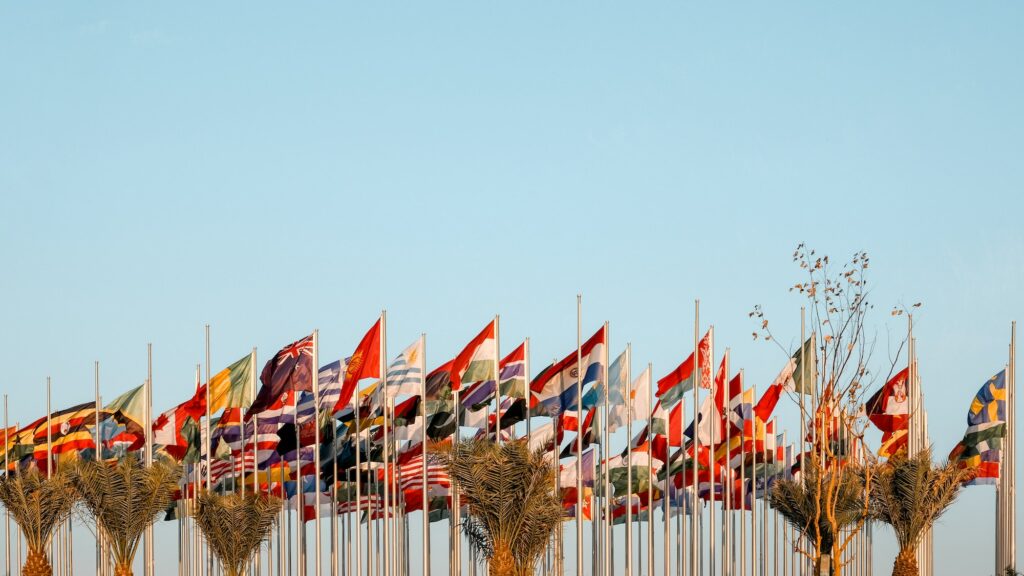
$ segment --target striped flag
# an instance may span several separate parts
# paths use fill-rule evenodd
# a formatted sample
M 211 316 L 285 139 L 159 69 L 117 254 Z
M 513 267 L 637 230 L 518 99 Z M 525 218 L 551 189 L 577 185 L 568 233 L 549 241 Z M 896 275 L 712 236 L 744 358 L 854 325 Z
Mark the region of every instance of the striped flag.
M 422 485 L 422 473 L 423 457 L 419 447 L 415 446 L 410 450 L 416 450 L 415 455 L 399 465 L 399 486 L 401 490 L 419 489 Z M 428 496 L 433 497 L 447 496 L 451 487 L 451 481 L 447 471 L 443 465 L 432 463 L 428 459 L 427 468 Z
M 525 398 L 525 392 L 527 384 L 527 379 L 525 361 L 525 355 L 526 341 L 500 361 L 499 367 L 500 371 L 500 375 L 499 379 L 500 383 L 499 389 L 502 396 L 517 398 Z
M 394 359 L 387 371 L 387 392 L 390 397 L 396 397 L 400 395 L 420 396 L 424 375 L 421 367 L 424 343 L 422 335 Z

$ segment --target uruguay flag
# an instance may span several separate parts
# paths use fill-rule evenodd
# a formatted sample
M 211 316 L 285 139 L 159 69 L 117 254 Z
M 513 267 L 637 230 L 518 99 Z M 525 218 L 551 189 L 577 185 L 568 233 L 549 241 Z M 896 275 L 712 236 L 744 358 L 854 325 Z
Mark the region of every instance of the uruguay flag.
M 577 352 L 573 351 L 561 361 L 546 368 L 534 379 L 530 386 L 536 405 L 533 409 L 535 413 L 555 416 L 567 410 L 579 410 L 579 398 L 577 380 L 579 373 L 579 365 L 577 361 Z M 582 386 L 601 385 L 604 369 L 606 343 L 606 328 L 602 327 L 581 346 L 583 371 Z

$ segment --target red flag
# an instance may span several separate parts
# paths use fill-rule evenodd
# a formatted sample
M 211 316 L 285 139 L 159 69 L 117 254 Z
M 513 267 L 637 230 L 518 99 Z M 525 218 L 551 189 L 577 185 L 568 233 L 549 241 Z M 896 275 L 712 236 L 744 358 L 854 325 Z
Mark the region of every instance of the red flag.
M 348 361 L 341 389 L 339 400 L 333 410 L 335 414 L 350 404 L 358 382 L 366 378 L 380 378 L 380 346 L 381 320 L 378 320 L 365 335 Z
M 765 392 L 755 406 L 753 410 L 756 418 L 762 421 L 767 421 L 770 417 L 780 398 L 783 390 L 783 384 L 777 383 L 770 386 Z
M 684 389 L 692 389 L 694 376 L 693 372 L 694 356 L 692 352 L 677 368 L 657 381 L 657 396 L 661 397 L 667 392 L 677 386 L 682 385 Z M 707 389 L 711 387 L 712 381 L 712 367 L 711 348 L 714 331 L 710 328 L 698 344 L 698 362 L 701 374 L 700 386 Z
M 472 363 L 484 362 L 487 360 L 476 358 L 479 352 L 487 352 L 483 349 L 488 341 L 492 342 L 492 347 L 495 339 L 495 322 L 492 320 L 459 354 L 453 361 L 450 374 L 452 392 L 460 390 L 462 382 L 462 378 L 470 368 Z

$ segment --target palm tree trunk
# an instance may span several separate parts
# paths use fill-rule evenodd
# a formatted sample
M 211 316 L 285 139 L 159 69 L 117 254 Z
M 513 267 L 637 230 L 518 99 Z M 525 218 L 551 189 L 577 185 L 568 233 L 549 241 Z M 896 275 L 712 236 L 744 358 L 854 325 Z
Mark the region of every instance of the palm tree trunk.
M 494 552 L 488 563 L 488 568 L 489 576 L 518 576 L 519 572 L 517 565 L 509 547 L 506 543 L 497 539 L 494 543 Z
M 131 563 L 127 563 L 125 564 L 119 564 L 115 566 L 114 576 L 133 576 L 133 571 Z
M 916 556 L 916 552 L 914 548 L 909 548 L 900 551 L 895 560 L 892 575 L 895 576 L 918 576 L 919 572 Z
M 22 572 L 23 576 L 52 576 L 52 568 L 50 564 L 45 551 L 33 548 L 29 548 Z
M 839 568 L 838 563 L 833 563 L 831 555 L 827 553 L 822 553 L 819 558 L 816 559 L 814 565 L 814 574 L 818 576 L 838 576 L 839 572 Z

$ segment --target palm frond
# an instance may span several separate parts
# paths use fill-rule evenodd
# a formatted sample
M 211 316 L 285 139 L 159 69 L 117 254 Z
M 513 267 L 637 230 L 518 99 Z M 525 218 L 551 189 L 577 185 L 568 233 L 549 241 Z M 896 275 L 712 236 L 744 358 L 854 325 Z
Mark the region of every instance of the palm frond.
M 554 468 L 545 459 L 542 451 L 532 452 L 524 441 L 510 442 L 500 445 L 488 440 L 471 440 L 437 451 L 434 456 L 443 461 L 464 503 L 468 505 L 469 515 L 462 528 L 473 546 L 487 559 L 498 553 L 507 554 L 514 559 L 517 570 L 529 572 L 545 549 L 556 528 L 561 523 L 561 504 L 558 495 L 554 493 Z
M 77 495 L 67 474 L 61 468 L 48 478 L 34 468 L 29 470 L 0 476 L 0 500 L 20 527 L 25 536 L 29 549 L 44 551 L 55 528 L 68 518 L 77 500 Z
M 948 461 L 936 466 L 932 462 L 930 449 L 925 449 L 910 457 L 902 452 L 877 467 L 870 495 L 872 519 L 888 524 L 892 527 L 901 550 L 914 548 L 924 533 L 955 501 L 959 494 L 963 482 L 974 474 L 973 470 Z
M 226 574 L 233 576 L 244 574 L 247 566 L 253 556 L 269 533 L 275 517 L 280 510 L 282 503 L 280 499 L 263 494 L 248 493 L 244 496 L 234 493 L 223 495 L 205 492 L 198 497 L 198 506 L 195 517 L 198 524 L 215 555 L 220 559 Z
M 143 533 L 171 503 L 180 473 L 179 468 L 159 460 L 149 467 L 141 463 L 136 455 L 128 455 L 112 465 L 89 460 L 77 461 L 68 468 L 68 474 L 88 514 L 94 519 L 97 529 L 110 543 L 115 563 L 122 565 L 130 565 L 138 548 Z

